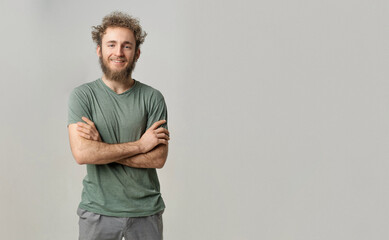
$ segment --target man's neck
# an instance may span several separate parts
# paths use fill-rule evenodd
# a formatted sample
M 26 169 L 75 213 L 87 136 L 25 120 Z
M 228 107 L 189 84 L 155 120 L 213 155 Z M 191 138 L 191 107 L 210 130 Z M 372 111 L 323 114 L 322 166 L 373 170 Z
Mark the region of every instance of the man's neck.
M 126 80 L 122 81 L 116 81 L 109 79 L 108 80 L 104 74 L 102 77 L 102 81 L 110 88 L 115 92 L 118 94 L 125 92 L 131 88 L 135 83 L 131 76 Z

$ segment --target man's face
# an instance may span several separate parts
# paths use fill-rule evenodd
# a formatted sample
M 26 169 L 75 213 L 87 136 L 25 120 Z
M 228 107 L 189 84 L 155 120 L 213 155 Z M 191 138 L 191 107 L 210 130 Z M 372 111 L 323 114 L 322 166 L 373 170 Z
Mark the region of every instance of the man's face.
M 123 81 L 128 80 L 135 66 L 136 61 L 140 54 L 139 50 L 135 51 L 136 43 L 134 35 L 132 31 L 126 28 L 116 27 L 112 28 L 110 27 L 106 29 L 106 32 L 103 37 L 101 46 L 97 46 L 97 53 L 100 59 L 100 64 L 103 72 L 106 77 L 111 80 L 118 81 Z

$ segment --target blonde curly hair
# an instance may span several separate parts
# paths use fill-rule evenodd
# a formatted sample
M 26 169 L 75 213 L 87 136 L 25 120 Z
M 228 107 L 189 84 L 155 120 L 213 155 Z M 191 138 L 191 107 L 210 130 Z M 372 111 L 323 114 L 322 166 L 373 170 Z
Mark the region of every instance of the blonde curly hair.
M 136 48 L 137 50 L 144 41 L 147 34 L 142 28 L 140 24 L 139 25 L 139 20 L 127 14 L 118 11 L 114 11 L 103 18 L 101 25 L 93 26 L 92 29 L 92 38 L 95 43 L 99 46 L 101 46 L 103 36 L 105 32 L 108 27 L 121 27 L 129 29 L 133 32 L 135 37 L 136 43 Z

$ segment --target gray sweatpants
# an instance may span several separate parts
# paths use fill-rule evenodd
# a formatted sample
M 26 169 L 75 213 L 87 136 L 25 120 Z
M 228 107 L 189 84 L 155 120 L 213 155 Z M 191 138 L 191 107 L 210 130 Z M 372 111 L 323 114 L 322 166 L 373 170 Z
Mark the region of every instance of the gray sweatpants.
M 163 240 L 163 226 L 162 217 L 163 211 L 151 216 L 143 217 L 123 218 L 125 217 L 113 217 L 101 215 L 78 208 L 76 213 L 79 217 L 79 240 L 122 240 L 123 236 L 127 240 Z

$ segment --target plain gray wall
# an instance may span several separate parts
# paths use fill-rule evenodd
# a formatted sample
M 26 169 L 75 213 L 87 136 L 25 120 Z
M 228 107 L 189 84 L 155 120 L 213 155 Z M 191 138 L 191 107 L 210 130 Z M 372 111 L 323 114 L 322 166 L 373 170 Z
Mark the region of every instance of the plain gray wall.
M 167 205 L 164 216 L 165 240 L 213 239 L 326 240 L 389 239 L 389 139 L 388 0 L 359 0 L 193 1 L 51 1 L 47 0 L 27 1 L 2 0 L 0 4 L 1 54 L 0 62 L 1 76 L 0 101 L 1 107 L 0 230 L 2 239 L 62 240 L 77 239 L 78 229 L 76 210 L 80 198 L 85 167 L 77 165 L 70 152 L 67 131 L 67 101 L 70 90 L 83 83 L 93 81 L 101 75 L 95 50 L 90 34 L 91 26 L 99 24 L 103 16 L 114 10 L 122 10 L 139 18 L 148 35 L 142 49 L 142 54 L 134 73 L 135 78 L 158 89 L 164 94 L 169 109 L 169 127 L 172 137 L 168 162 L 159 173 L 163 196 Z

